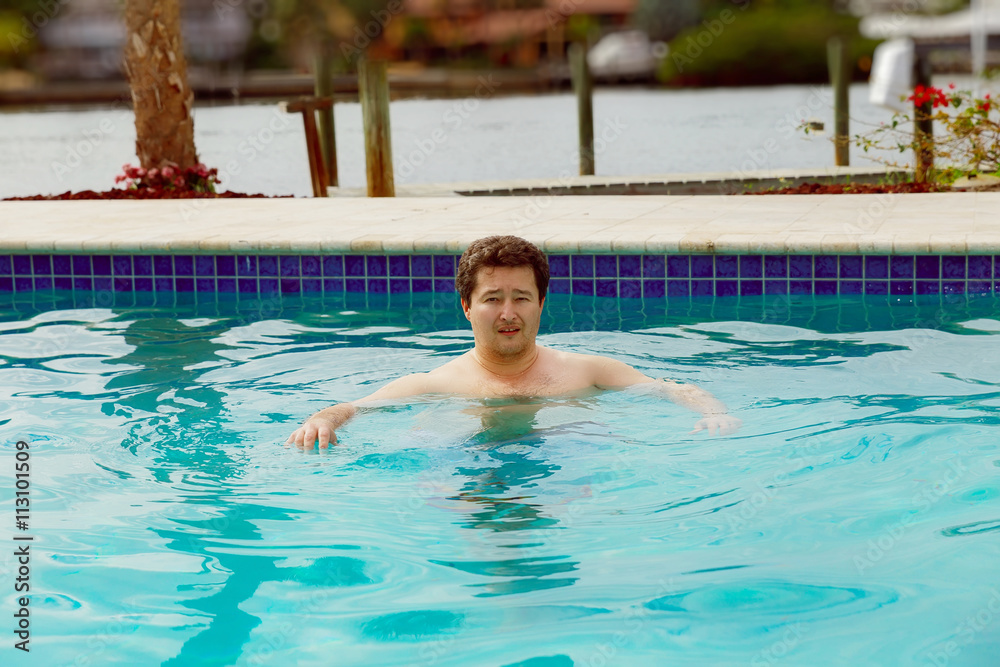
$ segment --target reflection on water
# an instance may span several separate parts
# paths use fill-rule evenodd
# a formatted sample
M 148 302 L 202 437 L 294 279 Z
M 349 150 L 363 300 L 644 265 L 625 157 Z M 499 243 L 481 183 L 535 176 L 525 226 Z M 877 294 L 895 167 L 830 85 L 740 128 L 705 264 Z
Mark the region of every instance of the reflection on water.
M 506 404 L 488 406 L 479 411 L 482 424 L 482 431 L 466 443 L 484 453 L 486 465 L 477 467 L 465 466 L 456 468 L 455 475 L 467 478 L 460 491 L 449 499 L 471 504 L 472 508 L 459 523 L 463 528 L 503 533 L 507 536 L 500 544 L 504 548 L 515 549 L 535 546 L 546 538 L 537 531 L 564 529 L 554 517 L 546 515 L 544 505 L 525 492 L 561 468 L 544 460 L 545 430 L 538 429 L 535 417 L 547 402 L 512 401 Z M 495 560 L 434 561 L 468 573 L 497 578 L 501 580 L 470 585 L 483 590 L 477 596 L 497 596 L 572 585 L 577 578 L 561 576 L 576 569 L 578 562 L 566 556 L 514 557 Z
M 173 485 L 173 472 L 189 469 L 193 448 L 207 476 L 201 484 L 184 483 L 177 497 L 178 502 L 190 504 L 206 519 L 172 519 L 177 529 L 151 528 L 165 543 L 167 548 L 214 562 L 211 569 L 225 573 L 221 588 L 207 596 L 179 602 L 183 606 L 201 613 L 209 625 L 184 643 L 179 654 L 163 665 L 231 664 L 241 655 L 243 645 L 261 619 L 240 610 L 239 605 L 253 596 L 263 581 L 285 579 L 272 558 L 231 553 L 228 544 L 261 541 L 254 519 L 289 520 L 289 513 L 240 501 L 239 494 L 231 489 L 228 481 L 239 476 L 244 465 L 215 443 L 225 442 L 226 413 L 223 392 L 200 381 L 203 365 L 219 363 L 218 353 L 229 348 L 214 341 L 230 327 L 226 321 L 209 321 L 193 327 L 171 318 L 151 317 L 136 319 L 125 328 L 123 338 L 134 349 L 112 362 L 129 369 L 108 380 L 107 387 L 119 391 L 115 400 L 104 402 L 104 414 L 126 415 L 135 426 L 122 446 L 134 453 L 140 447 L 148 448 L 149 473 L 159 482 Z

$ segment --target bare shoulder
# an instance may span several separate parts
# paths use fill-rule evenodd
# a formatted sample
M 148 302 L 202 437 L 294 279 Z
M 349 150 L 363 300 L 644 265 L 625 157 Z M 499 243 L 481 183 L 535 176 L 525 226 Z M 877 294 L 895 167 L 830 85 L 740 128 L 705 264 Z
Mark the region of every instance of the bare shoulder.
M 472 360 L 470 353 L 465 353 L 432 370 L 425 374 L 426 393 L 454 393 L 462 385 L 466 384 L 471 376 L 478 374 L 479 369 Z
M 624 362 L 605 356 L 553 350 L 545 348 L 550 357 L 551 363 L 570 369 L 587 377 L 591 384 L 600 388 L 611 388 L 628 386 L 653 380 Z
M 410 374 L 393 380 L 373 393 L 358 400 L 354 401 L 355 406 L 373 402 L 386 401 L 428 394 L 447 393 L 453 393 L 461 379 L 468 376 L 468 371 L 466 355 L 462 355 L 428 372 Z

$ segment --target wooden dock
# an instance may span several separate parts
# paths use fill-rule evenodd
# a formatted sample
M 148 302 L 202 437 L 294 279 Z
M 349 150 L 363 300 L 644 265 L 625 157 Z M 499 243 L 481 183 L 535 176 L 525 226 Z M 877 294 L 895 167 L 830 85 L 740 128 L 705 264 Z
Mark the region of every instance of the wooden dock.
M 848 181 L 866 183 L 876 183 L 886 179 L 905 175 L 905 171 L 880 167 L 825 167 L 827 168 L 770 170 L 739 172 L 682 173 L 632 176 L 577 176 L 546 179 L 518 179 L 491 181 L 396 185 L 396 195 L 403 197 L 545 196 L 598 195 L 725 195 L 798 185 L 808 182 L 831 183 Z M 357 197 L 367 195 L 364 188 L 331 188 L 327 189 L 331 197 Z

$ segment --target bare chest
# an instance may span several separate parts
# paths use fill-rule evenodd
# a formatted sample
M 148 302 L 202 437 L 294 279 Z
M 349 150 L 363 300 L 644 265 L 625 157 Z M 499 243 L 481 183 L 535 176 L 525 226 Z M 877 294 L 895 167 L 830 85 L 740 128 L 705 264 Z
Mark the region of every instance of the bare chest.
M 557 396 L 569 394 L 590 388 L 591 384 L 588 379 L 570 371 L 562 370 L 540 369 L 527 373 L 521 378 L 501 378 L 483 373 L 478 373 L 469 378 L 469 382 L 459 390 L 460 393 L 481 397 L 516 397 L 539 396 Z

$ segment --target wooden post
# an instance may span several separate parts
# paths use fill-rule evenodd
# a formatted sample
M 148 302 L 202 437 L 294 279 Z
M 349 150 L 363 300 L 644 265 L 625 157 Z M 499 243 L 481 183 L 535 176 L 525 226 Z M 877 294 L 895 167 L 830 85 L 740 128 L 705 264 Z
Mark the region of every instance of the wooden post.
M 918 182 L 926 182 L 934 165 L 933 146 L 933 122 L 931 118 L 933 111 L 931 100 L 918 106 L 914 100 L 915 179 Z M 926 53 L 922 53 L 916 48 L 914 60 L 914 87 L 921 85 L 926 87 L 931 85 L 931 66 Z
M 587 47 L 579 42 L 575 42 L 569 46 L 569 56 L 571 72 L 571 77 L 577 100 L 580 166 L 580 175 L 595 175 L 595 161 L 593 132 L 592 81 L 587 63 Z
M 339 183 L 333 108 L 331 103 L 330 109 L 322 108 L 318 109 L 319 121 L 318 127 L 320 144 L 322 148 L 324 164 L 329 186 L 337 187 Z M 317 98 L 324 98 L 329 97 L 332 103 L 333 97 L 330 58 L 329 39 L 323 38 L 315 64 L 315 94 Z
M 328 177 L 325 167 L 316 121 L 316 111 L 332 107 L 332 99 L 302 98 L 294 102 L 285 104 L 285 111 L 291 113 L 302 112 L 313 193 L 315 197 L 328 197 L 327 189 Z
M 389 94 L 386 63 L 382 61 L 371 62 L 366 57 L 359 60 L 359 95 L 362 108 L 366 161 L 367 193 L 369 197 L 394 197 L 394 180 L 391 147 L 389 104 Z
M 850 161 L 849 156 L 849 87 L 853 68 L 850 59 L 848 45 L 845 39 L 840 37 L 831 37 L 827 44 L 828 66 L 831 82 L 834 92 L 834 130 L 835 166 L 848 166 Z

